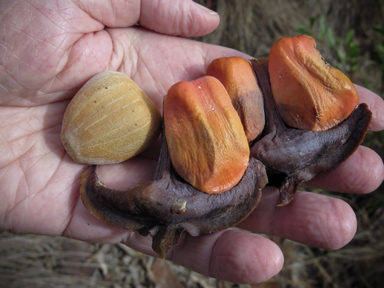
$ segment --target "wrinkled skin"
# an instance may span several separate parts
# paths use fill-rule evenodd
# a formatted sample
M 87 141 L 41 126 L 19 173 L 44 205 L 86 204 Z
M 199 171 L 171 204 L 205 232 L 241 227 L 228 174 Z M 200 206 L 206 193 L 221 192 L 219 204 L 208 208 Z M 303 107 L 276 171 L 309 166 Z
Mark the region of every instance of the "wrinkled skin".
M 236 56 L 251 57 L 229 49 L 195 42 L 170 35 L 189 37 L 203 35 L 212 31 L 218 24 L 219 18 L 189 1 L 173 1 L 171 6 L 166 1 L 144 0 L 140 3 L 125 1 L 4 1 L 0 1 L 0 85 L 0 229 L 14 232 L 64 236 L 87 241 L 109 243 L 122 242 L 144 253 L 154 255 L 151 246 L 152 239 L 124 229 L 110 227 L 92 216 L 84 207 L 79 197 L 80 174 L 85 167 L 72 161 L 65 152 L 60 140 L 61 121 L 66 106 L 77 90 L 92 76 L 104 70 L 117 70 L 130 76 L 151 98 L 161 111 L 163 96 L 172 84 L 180 80 L 191 80 L 203 75 L 207 66 L 215 57 Z M 280 197 L 276 188 L 267 188 L 257 208 L 238 227 L 254 232 L 280 236 L 310 245 L 327 249 L 337 249 L 348 243 L 356 232 L 356 219 L 352 208 L 342 200 L 311 193 L 299 192 L 291 203 L 284 207 L 276 207 Z M 279 272 L 283 264 L 282 253 L 276 244 L 262 236 L 244 231 L 230 229 L 196 238 L 183 233 L 178 245 L 169 251 L 166 258 L 205 275 L 240 283 L 263 282 Z M 345 163 L 305 184 L 309 186 L 351 193 L 368 193 L 377 188 L 383 180 L 383 164 L 381 158 L 369 148 L 360 147 Z M 152 179 L 159 154 L 159 141 L 145 153 L 122 164 L 99 168 L 99 178 L 113 188 L 125 189 Z M 363 88 L 357 86 L 361 102 L 366 102 L 374 114 L 369 130 L 378 131 L 384 128 L 384 103 L 378 96 Z M 143 28 L 133 27 L 139 21 Z

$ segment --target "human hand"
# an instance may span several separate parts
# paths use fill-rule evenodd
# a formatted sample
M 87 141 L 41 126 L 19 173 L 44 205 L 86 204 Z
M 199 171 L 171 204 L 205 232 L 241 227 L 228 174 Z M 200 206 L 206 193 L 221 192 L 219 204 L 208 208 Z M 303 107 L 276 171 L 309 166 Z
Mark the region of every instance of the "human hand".
M 60 139 L 61 121 L 66 107 L 76 92 L 90 77 L 104 70 L 115 70 L 127 74 L 140 86 L 162 111 L 162 98 L 171 85 L 181 80 L 191 80 L 204 75 L 207 65 L 215 58 L 226 56 L 251 57 L 230 49 L 201 43 L 168 35 L 188 37 L 203 35 L 210 32 L 218 25 L 219 17 L 190 1 L 98 1 L 20 1 L 0 1 L 0 62 L 1 66 L 0 79 L 0 227 L 14 232 L 64 236 L 92 242 L 115 243 L 120 241 L 141 252 L 152 255 L 151 238 L 142 236 L 135 232 L 110 227 L 93 217 L 84 207 L 79 197 L 79 177 L 85 166 L 73 162 L 65 152 Z M 257 209 L 238 227 L 257 233 L 276 235 L 306 244 L 328 249 L 340 248 L 351 240 L 356 230 L 355 214 L 349 205 L 338 199 L 299 191 L 293 202 L 284 207 L 275 207 L 279 200 L 277 188 L 266 188 Z M 219 232 L 199 237 L 192 237 L 184 233 L 178 245 L 169 251 L 166 258 L 206 275 L 239 283 L 263 282 L 277 273 L 283 265 L 283 254 L 275 243 L 260 235 L 234 229 Z M 333 170 L 311 181 L 308 185 L 331 190 L 354 193 L 366 193 L 374 190 L 383 180 L 384 169 L 381 158 L 369 148 L 360 147 L 348 160 Z M 157 163 L 158 143 L 146 152 L 121 164 L 100 167 L 99 176 L 108 186 L 123 189 L 151 180 Z M 367 103 L 373 112 L 371 131 L 384 130 L 384 103 L 378 96 L 363 88 L 357 87 L 361 101 Z M 141 27 L 134 25 L 139 22 Z

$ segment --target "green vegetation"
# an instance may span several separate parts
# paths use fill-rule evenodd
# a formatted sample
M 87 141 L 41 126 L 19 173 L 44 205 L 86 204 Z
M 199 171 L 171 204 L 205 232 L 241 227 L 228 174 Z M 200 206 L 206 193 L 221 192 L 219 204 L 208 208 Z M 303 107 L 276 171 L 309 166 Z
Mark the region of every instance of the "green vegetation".
M 383 83 L 384 83 L 384 26 L 375 25 L 373 28 L 374 33 L 372 34 L 374 35 L 373 40 L 374 43 L 373 48 L 370 54 L 370 58 L 378 65 L 381 77 L 381 83 Z M 383 95 L 384 91 L 384 85 L 382 84 L 381 92 Z
M 344 73 L 356 84 L 356 73 L 362 79 L 366 87 L 370 89 L 378 86 L 369 79 L 369 75 L 366 75 L 363 70 L 359 68 L 361 63 L 369 60 L 373 62 L 380 74 L 381 84 L 376 92 L 383 97 L 384 91 L 384 26 L 376 25 L 372 26 L 372 50 L 368 51 L 369 59 L 362 53 L 355 38 L 355 33 L 354 29 L 350 28 L 344 37 L 336 37 L 333 28 L 326 25 L 327 21 L 324 15 L 317 17 L 310 17 L 308 25 L 298 24 L 295 30 L 301 34 L 305 34 L 315 38 L 318 45 L 318 49 L 323 53 L 323 48 L 331 59 L 329 61 L 332 65 Z M 383 158 L 384 154 L 384 131 L 374 133 L 369 131 L 363 144 L 373 149 L 379 153 Z
M 349 29 L 345 37 L 336 37 L 332 28 L 326 26 L 325 16 L 323 15 L 317 18 L 311 17 L 309 19 L 309 26 L 299 25 L 295 28 L 299 33 L 308 35 L 316 39 L 318 46 L 326 45 L 333 57 L 332 65 L 344 73 L 353 81 L 356 72 L 362 73 L 359 69 L 359 62 L 361 55 L 358 45 L 354 39 L 354 29 Z M 369 86 L 368 80 L 364 79 L 366 83 Z

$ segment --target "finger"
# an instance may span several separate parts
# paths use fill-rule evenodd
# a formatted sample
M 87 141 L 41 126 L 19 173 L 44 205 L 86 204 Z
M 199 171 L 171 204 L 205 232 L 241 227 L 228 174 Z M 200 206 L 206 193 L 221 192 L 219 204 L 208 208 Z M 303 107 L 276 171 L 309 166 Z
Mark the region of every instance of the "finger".
M 357 227 L 355 214 L 351 207 L 345 202 L 339 199 L 334 198 L 308 192 L 297 192 L 294 200 L 289 204 L 285 206 L 276 206 L 279 202 L 279 194 L 277 189 L 271 187 L 264 190 L 259 204 L 249 217 L 244 220 L 239 226 L 240 227 L 254 232 L 283 237 L 304 244 L 326 249 L 337 249 L 343 247 L 354 237 Z
M 282 268 L 284 261 L 283 255 L 279 247 L 273 242 L 266 238 L 256 234 L 232 229 L 228 229 L 223 231 L 197 237 L 193 237 L 186 233 L 183 233 L 179 243 L 167 253 L 166 259 L 199 273 L 207 276 L 240 284 L 253 284 L 266 281 L 278 273 Z M 127 232 L 126 237 L 122 242 L 128 246 L 138 251 L 148 255 L 157 256 L 151 247 L 152 239 L 150 236 L 144 237 L 135 232 Z
M 219 25 L 219 18 L 218 14 L 190 0 L 178 0 L 174 1 L 162 0 L 122 1 L 113 0 L 89 1 L 79 0 L 77 3 L 81 9 L 106 26 L 112 28 L 133 26 L 138 23 L 142 26 L 153 31 L 169 35 L 188 37 L 202 36 L 211 32 Z
M 179 243 L 168 252 L 166 258 L 189 269 L 208 276 L 237 283 L 254 283 L 263 282 L 275 275 L 281 270 L 283 263 L 283 256 L 281 251 L 277 245 L 271 241 L 261 236 L 244 231 L 229 229 L 228 230 L 197 237 L 193 237 L 186 233 L 183 233 Z M 152 247 L 152 240 L 151 236 L 144 237 L 137 232 L 111 227 L 97 219 L 88 212 L 79 198 L 78 203 L 74 209 L 72 218 L 62 235 L 68 237 L 90 242 L 111 243 L 121 242 L 134 249 L 140 252 L 148 255 L 157 256 Z
M 228 229 L 223 231 L 206 235 L 195 237 L 190 236 L 188 233 L 183 233 L 179 243 L 167 253 L 166 259 L 176 263 L 199 273 L 207 276 L 240 284 L 253 284 L 266 281 L 275 275 L 281 270 L 284 260 L 283 254 L 278 246 L 273 242 L 266 238 L 256 234 L 232 229 Z M 151 242 L 151 238 L 141 236 L 137 233 L 130 233 L 124 242 L 128 246 L 136 250 L 149 255 L 154 255 L 154 251 L 150 248 Z
M 171 35 L 190 37 L 202 36 L 211 32 L 218 26 L 220 20 L 217 13 L 205 7 L 200 5 L 193 1 L 187 0 L 170 1 L 164 0 L 143 0 L 142 3 L 140 19 L 140 25 L 156 32 Z
M 369 90 L 363 87 L 356 85 L 355 84 L 356 89 L 358 92 L 360 100 L 360 103 L 366 103 L 371 111 L 372 111 L 372 120 L 370 125 L 369 130 L 374 131 L 379 131 L 384 130 L 384 101 L 381 97 Z
M 315 187 L 323 189 L 341 192 L 354 193 L 360 194 L 369 193 L 375 190 L 380 186 L 384 179 L 384 167 L 382 158 L 375 152 L 369 148 L 361 146 L 348 159 L 330 171 L 320 175 L 303 185 L 305 187 Z
M 180 242 L 168 254 L 167 259 L 186 267 L 199 273 L 215 278 L 237 283 L 258 283 L 266 281 L 275 275 L 281 270 L 283 263 L 283 256 L 281 251 L 277 245 L 268 239 L 258 235 L 243 231 L 229 229 L 221 232 L 211 234 L 197 237 L 193 237 L 184 233 Z
M 223 231 L 197 237 L 193 237 L 186 233 L 183 233 L 179 243 L 167 253 L 166 259 L 176 263 L 204 275 L 215 278 L 237 283 L 258 283 L 266 281 L 275 275 L 281 270 L 283 263 L 283 256 L 281 251 L 276 244 L 262 236 L 243 231 L 228 229 Z M 137 233 L 129 233 L 124 243 L 128 246 L 136 250 L 150 255 L 154 255 L 154 251 L 150 248 L 151 242 L 151 238 L 141 236 Z

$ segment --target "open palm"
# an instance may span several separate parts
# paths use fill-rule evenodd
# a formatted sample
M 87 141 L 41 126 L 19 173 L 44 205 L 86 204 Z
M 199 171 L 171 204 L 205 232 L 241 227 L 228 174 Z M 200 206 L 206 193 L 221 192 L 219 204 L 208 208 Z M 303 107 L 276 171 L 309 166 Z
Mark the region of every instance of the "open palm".
M 0 1 L 1 22 L 0 31 L 0 128 L 0 228 L 17 232 L 64 236 L 94 242 L 114 243 L 121 241 L 142 252 L 152 254 L 150 237 L 143 237 L 136 233 L 107 226 L 89 214 L 79 198 L 79 177 L 85 166 L 73 162 L 65 152 L 60 139 L 62 117 L 68 103 L 80 87 L 93 75 L 106 70 L 120 71 L 131 77 L 147 94 L 161 110 L 163 97 L 171 85 L 181 80 L 190 80 L 204 75 L 207 66 L 214 58 L 233 55 L 250 57 L 234 50 L 200 43 L 173 36 L 200 36 L 210 32 L 218 25 L 219 17 L 189 1 L 107 1 Z M 357 225 L 352 209 L 340 200 L 303 192 L 287 207 L 275 208 L 279 198 L 276 189 L 265 190 L 261 203 L 255 212 L 241 224 L 241 228 L 255 232 L 278 235 L 308 244 L 331 249 L 342 247 L 353 237 Z M 282 254 L 276 245 L 264 237 L 244 231 L 231 229 L 200 237 L 183 236 L 179 244 L 167 254 L 168 258 L 203 274 L 236 282 L 258 282 L 266 280 L 278 272 L 283 262 Z M 340 191 L 362 193 L 374 190 L 383 180 L 383 163 L 373 151 L 361 147 L 345 164 L 313 181 L 312 185 Z M 159 142 L 146 152 L 121 164 L 101 167 L 100 177 L 108 186 L 123 189 L 152 179 L 157 162 Z M 361 98 L 369 104 L 374 113 L 371 129 L 380 130 L 384 125 L 382 100 L 369 91 L 359 88 Z

